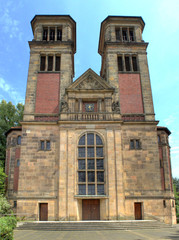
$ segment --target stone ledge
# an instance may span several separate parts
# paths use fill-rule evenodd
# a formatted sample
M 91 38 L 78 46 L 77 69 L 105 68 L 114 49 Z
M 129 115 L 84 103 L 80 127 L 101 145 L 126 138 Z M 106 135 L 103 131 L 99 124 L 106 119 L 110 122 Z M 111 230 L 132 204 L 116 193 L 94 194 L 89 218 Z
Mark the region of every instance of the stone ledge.
M 105 195 L 75 195 L 74 198 L 81 199 L 106 199 L 110 197 L 106 195 Z

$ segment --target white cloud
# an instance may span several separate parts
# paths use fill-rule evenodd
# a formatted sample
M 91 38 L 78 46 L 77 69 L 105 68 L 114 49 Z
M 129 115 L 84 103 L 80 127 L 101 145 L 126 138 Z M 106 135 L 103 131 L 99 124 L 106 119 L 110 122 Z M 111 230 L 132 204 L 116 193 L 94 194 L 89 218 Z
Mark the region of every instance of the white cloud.
M 172 115 L 171 115 L 166 119 L 164 121 L 167 126 L 168 126 L 172 124 L 175 120 L 176 118 Z
M 19 25 L 19 21 L 17 20 L 12 18 L 9 10 L 7 6 L 5 9 L 4 7 L 4 11 L 1 11 L 0 20 L 0 26 L 2 30 L 5 34 L 8 34 L 10 38 L 18 38 L 20 41 L 22 38 L 22 32 L 20 32 Z
M 10 84 L 6 83 L 4 79 L 0 77 L 0 89 L 1 89 L 9 95 L 9 96 L 15 103 L 16 105 L 19 102 L 23 102 L 23 98 L 22 97 Z M 2 96 L 4 100 L 4 98 L 3 95 L 0 95 L 0 99 Z

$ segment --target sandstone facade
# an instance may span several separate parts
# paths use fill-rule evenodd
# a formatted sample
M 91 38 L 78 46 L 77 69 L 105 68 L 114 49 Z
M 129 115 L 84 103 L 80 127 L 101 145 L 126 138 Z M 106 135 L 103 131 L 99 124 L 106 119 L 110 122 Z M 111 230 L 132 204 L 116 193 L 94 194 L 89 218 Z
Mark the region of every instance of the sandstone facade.
M 34 39 L 29 43 L 31 51 L 26 96 L 24 116 L 22 127 L 10 129 L 7 133 L 7 155 L 6 159 L 7 189 L 7 196 L 12 203 L 17 214 L 25 216 L 30 219 L 41 220 L 88 220 L 147 219 L 156 219 L 172 224 L 176 223 L 175 206 L 172 182 L 170 156 L 170 150 L 168 139 L 170 132 L 166 127 L 157 127 L 158 123 L 155 119 L 146 53 L 147 44 L 142 39 L 142 34 L 144 23 L 141 17 L 125 17 L 109 16 L 102 22 L 99 43 L 99 53 L 102 57 L 101 76 L 97 75 L 93 70 L 89 69 L 73 83 L 74 67 L 74 56 L 76 49 L 76 23 L 70 16 L 62 15 L 54 16 L 36 15 L 31 23 L 34 35 Z M 21 142 L 16 141 L 21 138 Z

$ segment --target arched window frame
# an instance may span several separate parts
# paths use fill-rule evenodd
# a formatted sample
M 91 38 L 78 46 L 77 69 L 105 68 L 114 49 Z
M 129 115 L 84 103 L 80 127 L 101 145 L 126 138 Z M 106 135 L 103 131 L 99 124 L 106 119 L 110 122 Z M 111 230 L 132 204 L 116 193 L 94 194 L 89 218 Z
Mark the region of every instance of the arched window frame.
M 78 188 L 78 195 L 97 195 L 102 196 L 100 195 L 105 195 L 105 169 L 104 164 L 105 166 L 104 157 L 104 143 L 103 139 L 100 135 L 99 133 L 93 132 L 86 132 L 81 135 L 78 141 L 78 172 L 77 176 Z M 93 140 L 91 139 L 93 135 Z

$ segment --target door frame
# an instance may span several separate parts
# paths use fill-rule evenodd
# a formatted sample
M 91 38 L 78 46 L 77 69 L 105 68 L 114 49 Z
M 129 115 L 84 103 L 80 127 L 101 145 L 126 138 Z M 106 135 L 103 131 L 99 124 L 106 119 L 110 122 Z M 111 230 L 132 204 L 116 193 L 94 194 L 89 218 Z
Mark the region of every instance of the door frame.
M 134 202 L 134 214 L 135 220 L 143 220 L 143 214 L 144 216 L 143 211 L 143 202 Z M 137 219 L 136 205 L 139 205 L 140 203 L 140 219 Z
M 48 202 L 40 202 L 38 203 L 39 207 L 39 221 L 48 221 Z M 47 208 L 46 211 L 47 209 L 47 220 L 41 220 L 41 204 L 46 204 Z

